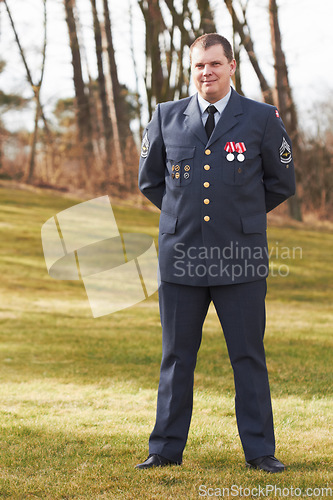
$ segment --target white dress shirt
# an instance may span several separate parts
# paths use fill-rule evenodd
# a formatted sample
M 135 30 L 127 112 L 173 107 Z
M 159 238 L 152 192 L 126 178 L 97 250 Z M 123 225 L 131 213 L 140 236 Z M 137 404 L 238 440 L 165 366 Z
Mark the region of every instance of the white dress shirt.
M 231 88 L 230 88 L 228 93 L 220 100 L 214 103 L 213 104 L 217 110 L 218 111 L 214 113 L 215 127 L 220 118 L 222 113 L 227 105 L 231 94 Z M 198 102 L 201 112 L 202 120 L 204 127 L 208 117 L 208 113 L 206 110 L 209 105 L 211 105 L 211 103 L 207 101 L 200 96 L 200 94 L 198 94 Z

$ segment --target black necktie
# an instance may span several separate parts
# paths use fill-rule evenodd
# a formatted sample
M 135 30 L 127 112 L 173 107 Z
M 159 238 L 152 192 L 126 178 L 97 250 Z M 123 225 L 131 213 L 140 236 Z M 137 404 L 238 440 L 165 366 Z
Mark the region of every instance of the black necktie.
M 217 110 L 214 105 L 209 105 L 206 110 L 208 113 L 208 117 L 206 121 L 205 128 L 208 138 L 209 139 L 214 129 L 215 125 L 214 115 Z

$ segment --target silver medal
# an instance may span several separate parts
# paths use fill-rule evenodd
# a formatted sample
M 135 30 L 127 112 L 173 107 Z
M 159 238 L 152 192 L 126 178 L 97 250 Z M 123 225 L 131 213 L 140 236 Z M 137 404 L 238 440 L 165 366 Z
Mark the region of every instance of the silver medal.
M 227 154 L 226 158 L 228 161 L 233 161 L 234 159 L 235 158 L 233 153 L 228 153 L 228 156 Z
M 243 162 L 245 160 L 245 156 L 241 153 L 239 155 L 238 153 L 237 159 L 239 162 Z

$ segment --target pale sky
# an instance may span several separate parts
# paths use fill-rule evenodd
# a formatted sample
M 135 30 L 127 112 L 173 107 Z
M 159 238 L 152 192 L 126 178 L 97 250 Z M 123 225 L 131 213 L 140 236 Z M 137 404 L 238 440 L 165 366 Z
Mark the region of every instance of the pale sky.
M 333 72 L 331 50 L 333 46 L 333 0 L 278 0 L 280 27 L 289 70 L 290 78 L 301 121 L 306 121 L 318 101 L 325 100 L 326 96 L 333 93 Z M 49 23 L 47 61 L 43 92 L 43 103 L 52 109 L 57 99 L 73 95 L 71 57 L 69 49 L 67 28 L 64 18 L 64 9 L 62 0 L 48 0 L 48 17 Z M 112 17 L 114 41 L 120 81 L 134 90 L 134 82 L 129 42 L 130 32 L 128 21 L 129 6 L 132 5 L 135 30 L 135 54 L 141 77 L 144 73 L 144 50 L 145 46 L 144 27 L 141 13 L 136 0 L 110 0 L 109 4 Z M 14 18 L 31 67 L 36 79 L 40 62 L 39 54 L 42 41 L 42 0 L 7 0 Z M 22 93 L 27 97 L 31 97 L 31 91 L 26 82 L 25 71 L 20 59 L 4 6 L 0 4 L 1 9 L 0 32 L 1 55 L 8 63 L 0 78 L 0 90 Z M 249 0 L 248 17 L 252 35 L 262 68 L 267 79 L 273 83 L 273 72 L 267 8 L 268 0 Z M 83 34 L 91 72 L 96 76 L 93 35 L 91 26 L 90 5 L 89 0 L 77 0 L 83 29 Z M 244 52 L 241 65 L 244 90 L 248 97 L 261 99 L 258 82 Z M 216 12 L 217 30 L 231 40 L 231 23 L 229 15 L 222 0 L 211 0 L 212 7 Z M 22 123 L 22 115 L 16 113 L 5 122 L 15 128 Z

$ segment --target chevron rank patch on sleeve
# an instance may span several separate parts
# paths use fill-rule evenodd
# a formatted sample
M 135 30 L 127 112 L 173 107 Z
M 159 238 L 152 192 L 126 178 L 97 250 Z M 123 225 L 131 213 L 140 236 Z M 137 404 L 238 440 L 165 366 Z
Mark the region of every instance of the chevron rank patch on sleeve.
M 282 142 L 282 143 L 279 149 L 280 158 L 281 162 L 285 164 L 290 162 L 292 160 L 291 147 L 286 140 L 284 136 Z
M 142 142 L 141 151 L 141 156 L 142 158 L 146 158 L 148 154 L 150 144 L 149 143 L 148 137 L 148 133 L 147 131 L 143 138 Z

